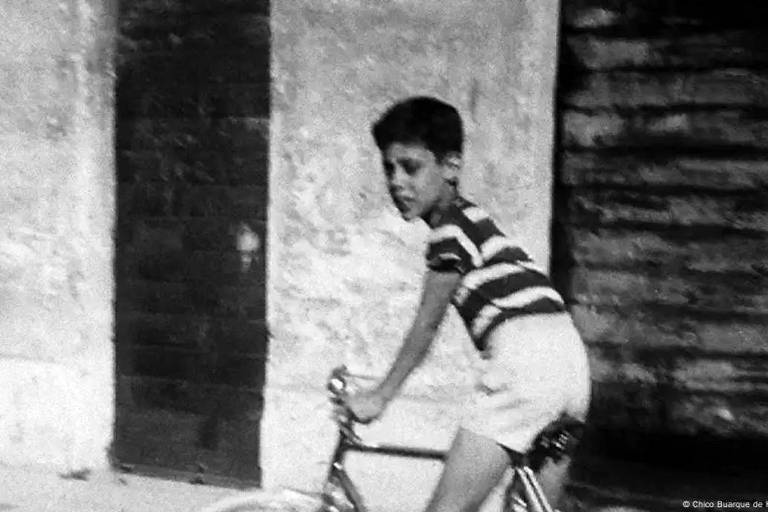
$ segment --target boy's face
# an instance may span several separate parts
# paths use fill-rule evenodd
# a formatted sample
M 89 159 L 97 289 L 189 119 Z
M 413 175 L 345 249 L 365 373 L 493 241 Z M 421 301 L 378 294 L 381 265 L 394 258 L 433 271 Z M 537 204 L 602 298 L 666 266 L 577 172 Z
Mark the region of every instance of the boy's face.
M 441 200 L 448 198 L 454 192 L 448 180 L 456 176 L 456 166 L 449 162 L 439 162 L 433 153 L 421 144 L 405 144 L 396 142 L 387 147 L 382 153 L 383 165 L 389 191 L 395 205 L 404 219 L 410 221 L 420 217 L 429 223 L 430 215 Z

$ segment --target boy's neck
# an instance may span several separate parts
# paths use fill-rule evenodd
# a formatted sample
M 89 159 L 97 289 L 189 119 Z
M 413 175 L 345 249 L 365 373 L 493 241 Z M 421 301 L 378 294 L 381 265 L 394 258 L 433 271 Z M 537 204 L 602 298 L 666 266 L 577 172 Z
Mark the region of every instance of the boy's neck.
M 457 188 L 453 186 L 449 186 L 447 190 L 443 193 L 438 201 L 432 209 L 423 218 L 430 228 L 434 228 L 439 225 L 440 222 L 451 205 L 459 198 L 459 194 Z

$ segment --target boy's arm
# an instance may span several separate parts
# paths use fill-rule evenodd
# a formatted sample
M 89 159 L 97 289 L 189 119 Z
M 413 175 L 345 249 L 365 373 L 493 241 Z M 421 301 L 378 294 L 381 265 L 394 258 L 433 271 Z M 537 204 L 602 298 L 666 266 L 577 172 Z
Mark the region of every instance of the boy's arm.
M 398 392 L 406 379 L 414 369 L 422 363 L 429 351 L 454 292 L 461 281 L 461 275 L 457 272 L 438 272 L 430 270 L 425 276 L 421 299 L 416 316 L 388 373 L 382 382 L 372 391 L 348 397 L 347 405 L 359 421 L 369 421 L 380 415 L 386 405 Z
M 421 299 L 417 313 L 393 364 L 385 379 L 378 387 L 379 391 L 387 401 L 391 400 L 398 392 L 411 372 L 422 363 L 429 351 L 454 293 L 461 280 L 461 275 L 457 272 L 438 272 L 430 270 L 425 275 Z

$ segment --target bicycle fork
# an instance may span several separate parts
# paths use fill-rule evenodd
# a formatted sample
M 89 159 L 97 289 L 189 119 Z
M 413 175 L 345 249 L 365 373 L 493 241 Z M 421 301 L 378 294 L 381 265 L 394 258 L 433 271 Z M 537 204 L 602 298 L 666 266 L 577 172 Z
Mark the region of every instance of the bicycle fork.
M 322 505 L 321 512 L 368 512 L 363 502 L 362 496 L 348 475 L 343 464 L 346 451 L 350 449 L 350 444 L 342 435 L 337 444 L 322 492 Z M 351 507 L 344 505 L 345 500 Z

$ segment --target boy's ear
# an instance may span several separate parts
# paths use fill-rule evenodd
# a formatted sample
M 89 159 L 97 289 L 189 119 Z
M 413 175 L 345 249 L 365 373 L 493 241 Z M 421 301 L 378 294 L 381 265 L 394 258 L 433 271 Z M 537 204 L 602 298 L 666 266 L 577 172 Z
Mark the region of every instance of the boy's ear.
M 455 152 L 448 152 L 443 158 L 441 163 L 444 169 L 444 177 L 447 179 L 458 179 L 463 163 L 462 154 Z

